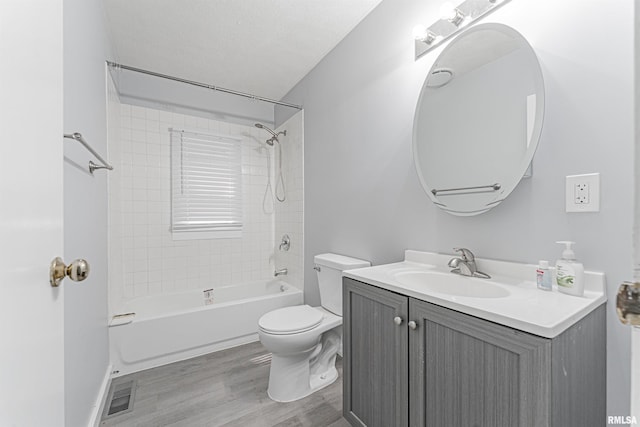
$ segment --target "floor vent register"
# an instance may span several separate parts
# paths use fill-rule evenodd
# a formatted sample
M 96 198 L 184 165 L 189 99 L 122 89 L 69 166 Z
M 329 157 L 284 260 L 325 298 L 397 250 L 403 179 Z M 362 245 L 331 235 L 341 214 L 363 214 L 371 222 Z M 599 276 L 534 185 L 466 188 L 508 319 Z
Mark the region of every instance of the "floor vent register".
M 129 412 L 133 409 L 133 403 L 135 394 L 136 382 L 134 381 L 128 381 L 124 382 L 118 383 L 113 382 L 110 388 L 106 405 L 102 416 L 102 420 L 106 419 Z

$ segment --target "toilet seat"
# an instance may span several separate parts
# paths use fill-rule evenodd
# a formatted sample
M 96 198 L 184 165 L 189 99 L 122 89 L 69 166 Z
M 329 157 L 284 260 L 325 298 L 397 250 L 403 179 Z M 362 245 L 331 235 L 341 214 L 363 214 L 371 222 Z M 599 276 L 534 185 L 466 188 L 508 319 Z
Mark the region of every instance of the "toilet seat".
M 267 313 L 260 318 L 258 322 L 259 328 L 266 333 L 276 335 L 287 335 L 305 332 L 314 329 L 322 322 L 323 316 L 322 312 L 308 305 L 301 305 L 287 307 L 275 310 Z

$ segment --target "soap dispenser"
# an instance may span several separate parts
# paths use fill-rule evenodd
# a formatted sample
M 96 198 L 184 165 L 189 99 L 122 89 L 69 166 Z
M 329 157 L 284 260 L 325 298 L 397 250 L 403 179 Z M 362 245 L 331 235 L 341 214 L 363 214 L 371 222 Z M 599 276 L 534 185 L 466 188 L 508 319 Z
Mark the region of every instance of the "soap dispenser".
M 562 258 L 556 261 L 556 282 L 558 286 L 558 290 L 563 293 L 576 296 L 582 296 L 584 291 L 584 269 L 583 264 L 579 262 L 575 259 L 575 255 L 572 246 L 575 242 L 569 241 L 559 241 L 555 243 L 567 245 L 562 254 Z

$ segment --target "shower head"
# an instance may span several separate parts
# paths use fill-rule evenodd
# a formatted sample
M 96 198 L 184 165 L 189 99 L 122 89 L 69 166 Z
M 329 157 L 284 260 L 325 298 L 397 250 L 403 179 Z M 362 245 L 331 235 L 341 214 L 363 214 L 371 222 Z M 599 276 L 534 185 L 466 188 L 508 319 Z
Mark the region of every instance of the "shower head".
M 260 123 L 255 123 L 255 127 L 266 130 L 267 131 L 273 135 L 273 136 L 277 138 L 277 134 L 274 131 Z
M 266 126 L 260 123 L 254 123 L 255 127 L 266 130 L 267 131 L 272 134 L 272 138 L 266 140 L 266 143 L 271 146 L 273 146 L 275 141 L 276 142 L 280 143 L 278 136 L 282 134 L 286 136 L 286 130 L 277 133 Z

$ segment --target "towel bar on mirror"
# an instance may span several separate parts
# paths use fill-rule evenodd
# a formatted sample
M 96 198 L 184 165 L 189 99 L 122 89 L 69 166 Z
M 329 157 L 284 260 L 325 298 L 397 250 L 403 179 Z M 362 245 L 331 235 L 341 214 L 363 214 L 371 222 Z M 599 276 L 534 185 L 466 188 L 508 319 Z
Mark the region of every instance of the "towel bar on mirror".
M 439 193 L 445 192 L 462 191 L 466 190 L 487 189 L 492 189 L 495 191 L 500 190 L 501 186 L 502 185 L 498 183 L 494 183 L 496 184 L 479 186 L 465 187 L 456 188 L 442 189 L 433 189 L 430 191 L 434 194 L 432 195 L 436 195 Z

